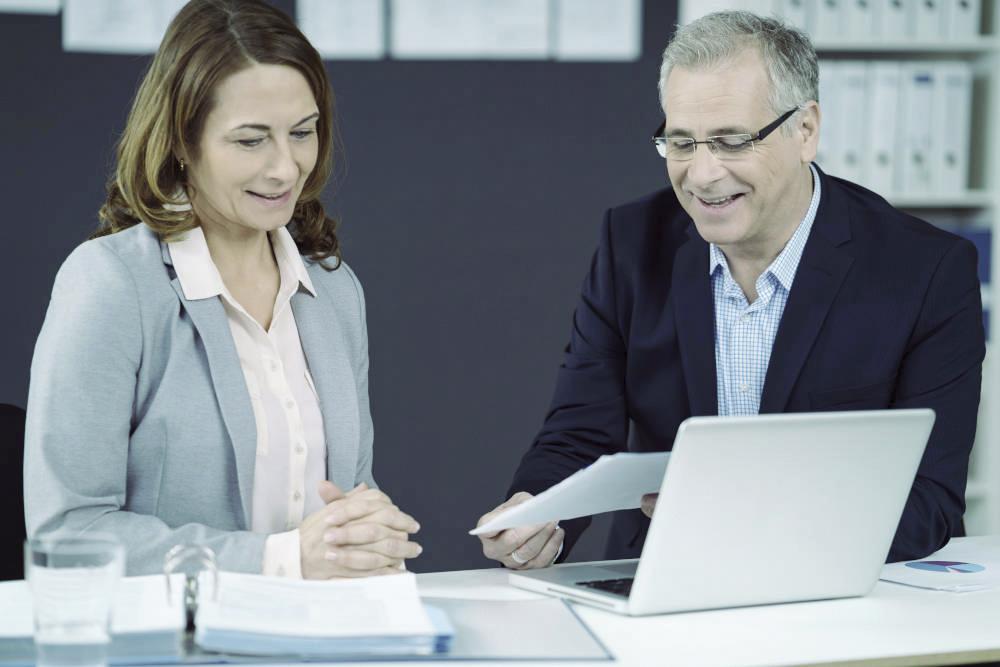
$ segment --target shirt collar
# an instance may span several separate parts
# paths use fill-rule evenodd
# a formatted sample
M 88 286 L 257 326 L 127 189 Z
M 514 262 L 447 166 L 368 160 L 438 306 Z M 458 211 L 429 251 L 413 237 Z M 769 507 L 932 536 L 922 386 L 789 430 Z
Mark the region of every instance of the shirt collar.
M 764 272 L 772 274 L 786 290 L 790 290 L 807 240 L 817 212 L 821 195 L 821 183 L 817 172 L 814 166 L 809 164 L 813 183 L 813 192 L 809 207 L 804 217 L 783 249 Z M 713 275 L 721 265 L 728 274 L 728 265 L 724 253 L 713 243 L 709 243 L 709 274 Z
M 201 227 L 196 227 L 185 233 L 184 238 L 167 243 L 172 262 L 186 300 L 198 300 L 228 294 L 220 274 L 212 258 Z M 292 237 L 285 227 L 268 233 L 282 280 L 282 285 L 297 282 L 316 297 L 316 291 Z
M 316 291 L 294 240 L 286 227 L 282 227 L 269 233 L 273 248 L 280 270 L 286 272 L 312 295 L 316 297 Z

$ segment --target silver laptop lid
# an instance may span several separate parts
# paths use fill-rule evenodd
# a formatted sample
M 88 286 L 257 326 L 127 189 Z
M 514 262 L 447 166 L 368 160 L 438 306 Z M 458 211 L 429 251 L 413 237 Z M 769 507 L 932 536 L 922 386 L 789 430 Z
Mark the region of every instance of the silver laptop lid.
M 690 418 L 680 426 L 629 600 L 629 614 L 639 614 L 862 595 L 874 586 L 887 553 L 935 419 L 931 409 Z

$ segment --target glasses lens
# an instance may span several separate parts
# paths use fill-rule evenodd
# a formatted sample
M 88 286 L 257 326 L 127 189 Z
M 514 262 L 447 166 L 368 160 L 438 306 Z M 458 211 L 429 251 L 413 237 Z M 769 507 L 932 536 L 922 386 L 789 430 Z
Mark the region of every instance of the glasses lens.
M 693 139 L 685 138 L 672 138 L 666 140 L 666 155 L 667 159 L 678 161 L 691 160 L 696 149 L 696 143 Z
M 748 135 L 727 135 L 711 138 L 710 148 L 720 157 L 735 157 L 752 151 L 753 147 L 753 142 Z

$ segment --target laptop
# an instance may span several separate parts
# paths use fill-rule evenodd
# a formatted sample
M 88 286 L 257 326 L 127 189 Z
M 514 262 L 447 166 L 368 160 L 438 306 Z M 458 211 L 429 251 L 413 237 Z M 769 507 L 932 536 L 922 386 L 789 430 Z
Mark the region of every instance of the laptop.
M 724 417 L 688 418 L 679 428 L 640 559 L 564 565 L 538 570 L 510 572 L 511 585 L 626 614 L 638 615 L 861 596 L 875 587 L 936 417 L 931 409 L 910 409 Z

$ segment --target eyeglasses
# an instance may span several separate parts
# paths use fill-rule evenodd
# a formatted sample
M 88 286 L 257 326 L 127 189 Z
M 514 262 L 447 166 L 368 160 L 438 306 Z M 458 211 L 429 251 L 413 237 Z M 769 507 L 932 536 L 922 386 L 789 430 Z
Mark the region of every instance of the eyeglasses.
M 762 141 L 796 112 L 799 106 L 786 112 L 755 134 L 742 134 L 711 136 L 701 142 L 688 137 L 664 137 L 665 121 L 661 124 L 653 135 L 652 140 L 660 157 L 676 161 L 684 161 L 693 159 L 698 144 L 706 144 L 713 155 L 720 159 L 737 159 L 755 151 L 755 142 Z

